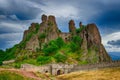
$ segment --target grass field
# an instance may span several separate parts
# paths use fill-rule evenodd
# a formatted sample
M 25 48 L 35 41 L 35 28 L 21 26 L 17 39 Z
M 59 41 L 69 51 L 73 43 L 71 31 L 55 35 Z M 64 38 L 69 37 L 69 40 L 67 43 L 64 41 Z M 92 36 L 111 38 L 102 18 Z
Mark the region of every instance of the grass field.
M 58 76 L 57 75 L 58 80 L 120 80 L 120 67 L 118 68 L 109 68 L 97 70 L 88 71 L 74 72 L 71 73 Z
M 35 80 L 27 77 L 23 77 L 25 76 L 18 74 L 14 72 L 6 71 L 0 71 L 0 80 Z

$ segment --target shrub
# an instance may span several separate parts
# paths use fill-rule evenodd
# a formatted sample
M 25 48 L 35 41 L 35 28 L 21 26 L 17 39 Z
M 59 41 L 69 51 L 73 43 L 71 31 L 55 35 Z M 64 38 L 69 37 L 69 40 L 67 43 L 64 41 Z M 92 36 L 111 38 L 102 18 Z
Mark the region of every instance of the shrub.
M 49 43 L 44 45 L 43 50 L 43 51 L 47 57 L 48 55 L 49 57 L 50 53 L 56 53 L 56 51 L 62 47 L 62 45 L 63 47 L 65 43 L 64 42 L 62 38 L 58 38 L 55 40 L 53 40 L 49 42 Z
M 1 50 L 0 51 L 0 61 L 3 61 L 6 55 L 5 51 Z
M 82 40 L 83 39 L 79 36 L 73 36 L 72 39 L 73 42 L 78 45 L 81 46 Z
M 55 41 L 51 42 L 52 43 L 48 44 L 48 46 L 43 48 L 43 51 L 47 57 L 48 55 L 49 57 L 50 53 L 54 53 L 58 50 L 58 46 L 53 42 Z
M 77 51 L 79 48 L 79 46 L 73 42 L 71 42 L 70 45 L 70 50 L 73 52 Z
M 56 39 L 56 44 L 60 49 L 63 45 L 64 46 L 65 43 L 64 42 L 62 38 L 60 37 Z
M 37 58 L 37 62 L 42 65 L 45 64 L 46 64 L 50 62 L 51 62 L 51 57 L 47 56 L 40 56 Z
M 36 34 L 38 32 L 40 25 L 38 23 L 35 25 L 36 29 Z
M 45 35 L 47 34 L 44 33 L 40 34 L 39 38 L 42 39 L 43 39 L 47 36 Z
M 21 66 L 21 64 L 19 63 L 15 63 L 14 66 L 16 68 L 20 68 Z
M 54 57 L 56 60 L 56 62 L 64 62 L 68 59 L 67 58 L 65 55 L 58 53 L 54 55 Z
M 3 64 L 1 60 L 0 63 L 1 66 Z
M 9 60 L 15 58 L 15 55 L 17 48 L 18 45 L 14 45 L 14 47 L 7 49 L 6 50 L 6 55 L 4 59 Z

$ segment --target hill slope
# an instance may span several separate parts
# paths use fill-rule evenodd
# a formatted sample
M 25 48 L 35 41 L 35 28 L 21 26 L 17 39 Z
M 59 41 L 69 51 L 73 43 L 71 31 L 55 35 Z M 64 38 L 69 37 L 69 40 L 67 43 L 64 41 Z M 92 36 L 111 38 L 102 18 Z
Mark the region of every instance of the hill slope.
M 101 37 L 98 29 L 96 25 L 92 23 L 93 24 L 83 25 L 82 25 L 81 21 L 80 24 L 79 28 L 76 28 L 75 25 L 74 20 L 70 20 L 69 23 L 69 31 L 68 33 L 64 32 L 62 32 L 58 29 L 56 21 L 54 16 L 51 15 L 47 17 L 46 15 L 42 15 L 42 19 L 41 17 L 42 22 L 40 24 L 36 23 L 32 23 L 28 30 L 27 29 L 24 33 L 23 39 L 20 43 L 16 45 L 12 48 L 7 50 L 6 51 L 8 55 L 7 55 L 6 59 L 10 59 L 15 58 L 16 62 L 27 62 L 40 65 L 45 64 L 52 62 L 53 63 L 57 62 L 79 64 L 95 63 L 102 62 L 111 61 L 111 59 L 109 55 L 107 53 L 104 47 L 101 42 Z M 30 59 L 32 61 L 29 61 Z M 28 61 L 26 61 L 27 59 Z

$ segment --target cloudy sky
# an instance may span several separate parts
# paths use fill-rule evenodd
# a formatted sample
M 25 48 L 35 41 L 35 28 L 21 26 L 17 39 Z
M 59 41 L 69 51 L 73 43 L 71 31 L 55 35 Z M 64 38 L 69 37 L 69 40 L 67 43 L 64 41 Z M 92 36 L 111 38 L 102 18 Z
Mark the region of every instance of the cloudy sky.
M 60 29 L 65 32 L 69 31 L 68 30 L 68 23 L 70 19 L 71 19 L 75 20 L 76 26 L 77 28 L 80 21 L 82 21 L 85 26 L 86 24 L 91 23 L 96 23 L 100 31 L 102 38 L 102 42 L 108 52 L 120 52 L 120 0 L 0 0 L 0 49 L 4 49 L 11 47 L 15 44 L 20 42 L 22 39 L 24 30 L 28 29 L 28 28 L 32 22 L 36 22 L 40 23 L 41 21 L 41 15 L 44 14 L 51 15 L 55 15 L 58 25 L 59 29 Z

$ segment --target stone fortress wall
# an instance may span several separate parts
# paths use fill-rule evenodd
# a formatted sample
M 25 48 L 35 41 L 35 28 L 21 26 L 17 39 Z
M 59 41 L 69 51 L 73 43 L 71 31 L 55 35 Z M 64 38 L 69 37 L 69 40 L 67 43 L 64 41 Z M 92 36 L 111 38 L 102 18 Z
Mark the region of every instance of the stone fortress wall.
M 64 64 L 50 64 L 42 66 L 35 66 L 28 64 L 23 64 L 21 67 L 22 70 L 31 71 L 43 73 L 49 73 L 53 75 L 67 74 L 68 73 L 77 71 L 90 70 L 99 69 L 104 68 L 119 67 L 120 65 L 120 61 L 114 61 L 110 62 L 105 62 L 93 64 L 82 65 L 78 65 Z
M 71 72 L 73 72 L 83 70 L 92 70 L 96 69 L 107 68 L 116 67 L 120 67 L 120 61 L 114 61 L 110 62 L 105 62 L 93 64 L 81 65 L 77 65 L 73 67 L 75 68 L 71 69 L 70 73 Z

